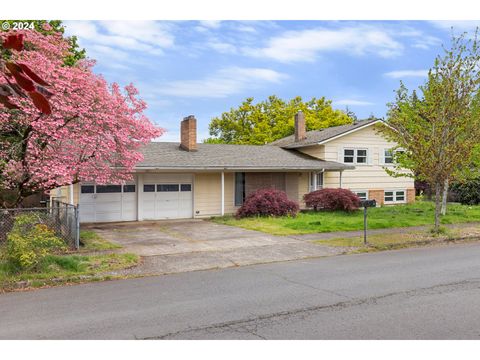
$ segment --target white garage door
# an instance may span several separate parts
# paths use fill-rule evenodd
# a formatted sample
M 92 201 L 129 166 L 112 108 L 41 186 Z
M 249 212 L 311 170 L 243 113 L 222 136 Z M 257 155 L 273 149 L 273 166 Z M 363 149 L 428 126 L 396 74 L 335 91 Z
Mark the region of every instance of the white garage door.
M 142 202 L 143 219 L 147 220 L 166 219 L 193 218 L 193 197 L 192 176 L 188 174 L 146 174 L 144 178 L 141 198 Z
M 137 197 L 135 184 L 117 185 L 105 185 L 81 184 L 80 191 L 80 205 L 79 209 L 81 222 L 103 222 L 126 221 L 133 221 L 137 219 L 136 201 Z

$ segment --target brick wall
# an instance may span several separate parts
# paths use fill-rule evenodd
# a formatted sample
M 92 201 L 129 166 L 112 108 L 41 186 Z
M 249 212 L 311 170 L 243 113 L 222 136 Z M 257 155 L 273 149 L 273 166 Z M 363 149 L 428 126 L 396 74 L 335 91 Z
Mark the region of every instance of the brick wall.
M 246 196 L 259 189 L 268 188 L 272 188 L 284 191 L 286 190 L 285 186 L 286 182 L 285 173 L 245 173 L 245 188 Z
M 407 189 L 407 194 L 406 200 L 407 198 L 407 203 L 411 203 L 415 202 L 415 189 L 413 188 L 409 189 Z
M 372 200 L 376 200 L 377 206 L 383 205 L 384 203 L 384 190 L 381 190 L 375 189 L 373 190 L 369 190 L 368 193 L 368 198 Z

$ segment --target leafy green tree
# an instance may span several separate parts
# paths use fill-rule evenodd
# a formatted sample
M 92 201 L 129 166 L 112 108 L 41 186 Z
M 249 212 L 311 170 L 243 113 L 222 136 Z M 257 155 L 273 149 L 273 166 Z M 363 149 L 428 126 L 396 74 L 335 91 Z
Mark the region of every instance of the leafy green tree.
M 478 47 L 477 34 L 470 40 L 464 34 L 456 38 L 452 37 L 451 49 L 445 49 L 444 55 L 437 57 L 424 85 L 419 87 L 419 92 L 410 93 L 402 82 L 397 92 L 395 102 L 388 105 L 388 127 L 381 127 L 380 131 L 406 151 L 397 156 L 398 167 L 393 171 L 398 175 L 402 175 L 401 168 L 410 169 L 419 179 L 428 182 L 435 194 L 435 230 L 439 231 L 442 202 L 442 196 L 448 188 L 449 182 L 467 177 L 478 154 L 477 145 L 480 141 L 480 52 Z
M 210 138 L 204 142 L 211 143 L 252 144 L 266 144 L 294 133 L 294 114 L 301 109 L 305 115 L 307 131 L 314 130 L 340 125 L 352 123 L 352 119 L 344 111 L 332 109 L 331 101 L 324 98 L 313 98 L 305 103 L 300 96 L 287 101 L 272 95 L 267 100 L 254 104 L 254 97 L 246 98 L 238 108 L 232 108 L 229 112 L 225 112 L 219 117 L 213 118 L 209 126 Z

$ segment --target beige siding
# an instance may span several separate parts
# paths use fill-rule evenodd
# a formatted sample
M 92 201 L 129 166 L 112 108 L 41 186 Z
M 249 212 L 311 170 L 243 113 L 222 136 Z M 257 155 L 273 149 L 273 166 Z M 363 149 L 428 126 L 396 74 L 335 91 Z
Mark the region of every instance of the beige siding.
M 286 191 L 287 195 L 290 200 L 298 201 L 299 195 L 299 179 L 301 175 L 300 173 L 286 173 Z
M 221 173 L 196 173 L 194 183 L 194 217 L 202 217 L 217 216 L 221 215 Z M 224 214 L 230 214 L 235 213 L 237 209 L 234 205 L 234 173 L 225 173 L 224 178 Z
M 298 200 L 300 207 L 301 208 L 305 208 L 305 204 L 303 200 L 303 196 L 310 191 L 310 173 L 308 172 L 301 172 L 299 178 L 299 183 Z
M 302 148 L 296 149 L 299 150 L 299 151 L 309 155 L 317 158 L 324 159 L 325 157 L 325 150 L 324 146 L 314 145 L 312 146 L 310 146 Z
M 344 170 L 342 177 L 342 187 L 354 190 L 383 189 L 405 189 L 414 187 L 414 182 L 412 178 L 402 177 L 395 178 L 388 175 L 384 169 L 382 163 L 382 153 L 385 148 L 391 148 L 395 145 L 387 141 L 381 135 L 377 134 L 373 126 L 352 133 L 318 146 L 317 154 L 324 153 L 324 160 L 343 162 L 342 154 L 344 148 L 367 148 L 369 153 L 370 163 L 367 165 L 362 165 L 356 164 L 354 170 Z M 339 187 L 339 172 L 326 172 L 324 175 L 324 187 Z M 309 153 L 314 153 L 311 149 Z
M 224 189 L 225 201 L 224 206 L 225 214 L 232 214 L 236 212 L 238 208 L 234 206 L 234 173 L 225 173 L 224 182 Z
M 63 202 L 67 202 L 67 204 L 70 200 L 70 186 L 64 186 L 50 191 L 52 197 L 58 198 Z M 77 205 L 79 201 L 80 186 L 79 183 L 77 183 L 73 185 L 73 201 L 74 205 Z

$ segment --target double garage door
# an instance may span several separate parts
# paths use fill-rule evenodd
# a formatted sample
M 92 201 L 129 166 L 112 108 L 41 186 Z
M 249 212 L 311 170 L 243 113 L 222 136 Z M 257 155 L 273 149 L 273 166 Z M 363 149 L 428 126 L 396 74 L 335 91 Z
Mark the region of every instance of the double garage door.
M 80 222 L 105 222 L 124 221 L 147 220 L 189 218 L 193 217 L 193 193 L 192 176 L 188 174 L 144 174 L 139 176 L 141 180 L 137 184 L 115 185 L 117 184 L 107 185 L 81 184 L 80 191 Z

